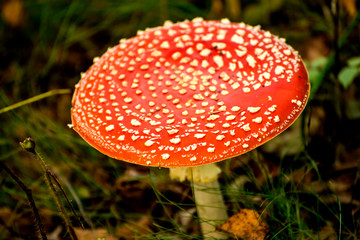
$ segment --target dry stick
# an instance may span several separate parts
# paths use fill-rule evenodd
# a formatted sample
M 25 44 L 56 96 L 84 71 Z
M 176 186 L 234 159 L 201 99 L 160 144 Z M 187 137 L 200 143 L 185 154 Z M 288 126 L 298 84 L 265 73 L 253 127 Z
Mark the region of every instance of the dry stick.
M 52 181 L 50 171 L 44 159 L 36 152 L 35 147 L 35 142 L 32 138 L 27 138 L 22 142 L 20 144 L 23 148 L 25 150 L 33 154 L 34 158 L 38 160 L 40 164 L 44 174 L 44 178 L 47 185 L 50 189 L 54 199 L 56 203 L 59 210 L 60 214 L 63 219 L 65 223 L 66 228 L 72 240 L 77 240 L 77 237 L 74 231 L 70 220 L 66 213 L 66 210 L 64 206 L 61 201 L 60 196 Z
M 1 161 L 0 160 L 0 164 L 1 168 L 5 170 L 15 181 L 25 193 L 27 196 L 29 204 L 35 219 L 35 226 L 37 230 L 39 230 L 41 237 L 43 240 L 47 240 L 47 236 L 45 232 L 44 227 L 37 208 L 35 204 L 35 202 L 33 198 L 31 189 L 26 186 L 22 181 L 20 178 L 18 178 L 14 172 L 6 166 L 6 164 Z

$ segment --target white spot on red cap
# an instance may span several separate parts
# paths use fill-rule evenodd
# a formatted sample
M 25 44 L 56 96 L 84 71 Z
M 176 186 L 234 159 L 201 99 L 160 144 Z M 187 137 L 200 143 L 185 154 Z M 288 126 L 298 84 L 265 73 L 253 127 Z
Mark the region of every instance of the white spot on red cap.
M 291 102 L 296 104 L 300 107 L 302 104 L 302 102 L 300 100 L 292 99 Z
M 286 55 L 290 56 L 292 52 L 291 51 L 290 49 L 284 49 L 283 51 L 285 55 Z
M 261 108 L 262 107 L 248 107 L 247 109 L 250 113 L 254 113 L 258 112 Z
M 210 121 L 218 119 L 218 118 L 221 116 L 216 114 L 212 114 L 206 119 Z
M 167 130 L 167 131 L 170 135 L 178 133 L 180 131 L 177 129 L 169 129 L 171 130 Z
M 175 138 L 170 139 L 170 142 L 174 144 L 177 144 L 181 142 L 181 139 L 177 137 Z
M 244 131 L 250 131 L 251 130 L 249 126 L 249 123 L 246 124 L 241 127 Z
M 225 128 L 228 128 L 232 126 L 228 123 L 224 123 L 222 126 Z
M 261 123 L 262 121 L 262 117 L 257 117 L 251 120 L 256 123 Z
M 222 68 L 224 66 L 224 62 L 222 57 L 218 55 L 215 55 L 213 59 L 218 68 Z
M 223 135 L 218 135 L 215 137 L 217 138 L 215 139 L 220 141 L 224 139 L 226 137 Z
M 194 135 L 195 138 L 200 139 L 204 138 L 206 135 L 207 134 L 205 134 L 198 133 Z
M 240 36 L 236 34 L 234 34 L 230 40 L 231 41 L 237 44 L 243 44 L 244 42 L 244 41 L 243 37 Z
M 211 50 L 209 49 L 203 49 L 202 51 L 201 49 L 200 56 L 205 57 L 209 56 L 211 54 Z
M 131 125 L 136 126 L 140 126 L 141 124 L 141 122 L 136 119 L 131 119 Z
M 277 66 L 276 66 L 275 70 L 275 74 L 278 75 L 282 74 L 285 70 L 285 67 L 279 65 Z
M 170 45 L 168 41 L 163 41 L 160 45 L 161 48 L 165 49 L 169 49 L 170 47 Z
M 215 151 L 215 147 L 209 147 L 208 149 L 207 147 L 207 151 L 210 153 L 216 152 Z
M 191 162 L 196 161 L 197 157 L 196 159 L 196 156 L 192 156 L 190 159 L 190 161 L 193 161 Z
M 232 111 L 236 112 L 240 110 L 240 107 L 238 106 L 234 106 L 231 108 L 231 112 Z
M 172 54 L 172 59 L 176 61 L 177 60 L 181 57 L 181 53 L 180 52 L 176 52 Z
M 248 49 L 244 48 L 242 49 L 238 50 L 240 49 L 235 49 L 235 52 L 237 56 L 241 58 L 242 57 L 246 55 L 247 54 L 247 50 Z M 241 66 L 240 68 L 242 68 Z
M 135 141 L 141 136 L 136 135 L 132 135 L 131 138 L 134 142 Z
M 244 93 L 248 93 L 252 90 L 248 87 L 244 87 L 243 90 Z
M 151 140 L 147 140 L 145 143 L 145 146 L 149 147 L 150 146 L 154 144 L 155 142 Z
M 256 61 L 252 55 L 247 55 L 246 60 L 248 63 L 250 67 L 254 68 L 256 64 Z
M 235 119 L 236 117 L 236 115 L 228 115 L 226 118 L 227 121 L 230 121 Z
M 108 133 L 109 132 L 115 129 L 115 126 L 112 124 L 107 126 L 106 125 L 105 129 Z

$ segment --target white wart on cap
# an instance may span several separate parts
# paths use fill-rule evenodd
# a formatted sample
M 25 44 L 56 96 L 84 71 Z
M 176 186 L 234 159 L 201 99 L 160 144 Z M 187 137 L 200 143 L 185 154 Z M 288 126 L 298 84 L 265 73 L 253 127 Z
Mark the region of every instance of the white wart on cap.
M 110 49 L 102 56 L 94 59 L 94 63 L 87 72 L 83 74 L 73 96 L 71 114 L 73 127 L 89 144 L 110 157 L 141 165 L 169 167 L 194 166 L 215 162 L 245 153 L 271 139 L 283 131 L 294 122 L 306 105 L 310 87 L 306 68 L 297 53 L 281 39 L 265 31 L 240 23 L 232 23 L 227 20 L 217 21 L 205 21 L 199 17 L 193 20 L 176 23 L 166 22 L 163 26 L 138 32 L 136 37 L 120 40 L 120 44 Z

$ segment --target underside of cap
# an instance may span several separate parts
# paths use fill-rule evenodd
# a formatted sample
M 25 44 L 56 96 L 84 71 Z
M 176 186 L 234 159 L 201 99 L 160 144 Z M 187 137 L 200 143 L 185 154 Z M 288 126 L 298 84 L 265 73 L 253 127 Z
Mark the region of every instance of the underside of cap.
M 268 141 L 289 127 L 301 113 L 307 103 L 310 88 L 307 72 L 303 62 L 296 52 L 281 39 L 269 33 L 242 23 L 231 23 L 227 20 L 217 21 L 206 21 L 199 18 L 192 20 L 173 24 L 168 22 L 164 26 L 145 30 L 133 38 L 121 40 L 118 46 L 110 48 L 102 57 L 94 59 L 94 63 L 77 84 L 73 98 L 71 114 L 73 127 L 88 143 L 101 152 L 116 159 L 147 166 L 173 167 L 196 166 L 219 161 L 245 153 Z

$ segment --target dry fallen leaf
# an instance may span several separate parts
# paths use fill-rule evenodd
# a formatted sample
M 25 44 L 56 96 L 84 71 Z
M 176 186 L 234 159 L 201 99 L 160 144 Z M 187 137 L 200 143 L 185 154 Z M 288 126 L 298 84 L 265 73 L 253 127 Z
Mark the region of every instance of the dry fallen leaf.
M 260 217 L 258 213 L 253 210 L 249 209 L 242 209 L 240 212 L 232 216 L 224 223 L 218 227 L 219 230 L 227 232 L 235 236 L 243 239 L 252 240 L 263 240 L 269 230 L 267 225 Z
M 101 228 L 90 230 L 92 229 L 88 229 L 74 228 L 75 232 L 78 239 L 79 240 L 99 239 L 114 240 L 118 239 L 117 238 L 109 234 L 106 229 Z
M 356 0 L 344 0 L 340 2 L 343 4 L 343 5 L 348 14 L 352 17 L 354 17 L 356 14 L 357 13 Z
M 147 235 L 152 234 L 152 229 L 151 231 L 150 227 L 152 223 L 150 217 L 146 216 L 143 216 L 135 222 L 131 223 L 130 222 L 122 224 L 121 226 L 116 229 L 116 231 L 115 235 L 125 240 L 130 240 L 141 239 L 141 237 L 145 237 Z
M 2 6 L 2 16 L 4 20 L 12 26 L 15 27 L 19 26 L 23 23 L 24 19 L 23 2 L 20 0 L 7 0 Z

